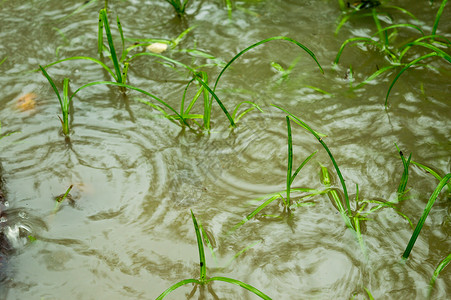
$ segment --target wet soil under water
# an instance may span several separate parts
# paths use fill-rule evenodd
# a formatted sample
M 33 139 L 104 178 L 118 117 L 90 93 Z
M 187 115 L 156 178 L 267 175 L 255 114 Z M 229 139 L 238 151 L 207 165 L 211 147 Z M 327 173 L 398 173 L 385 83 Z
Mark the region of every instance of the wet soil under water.
M 355 36 L 370 36 L 377 31 L 371 17 L 353 18 L 335 35 L 341 12 L 336 1 L 235 1 L 230 20 L 223 1 L 189 1 L 186 18 L 180 20 L 166 1 L 110 1 L 110 21 L 118 50 L 121 42 L 113 20 L 119 15 L 128 46 L 138 39 L 174 39 L 189 26 L 197 26 L 175 47 L 162 54 L 194 66 L 219 62 L 182 49 L 198 49 L 226 62 L 238 52 L 259 40 L 274 36 L 288 36 L 311 48 L 326 72 L 322 76 L 313 60 L 302 49 L 283 41 L 272 41 L 242 56 L 225 72 L 219 84 L 218 95 L 230 111 L 243 100 L 253 101 L 263 108 L 263 114 L 254 110 L 242 118 L 235 130 L 230 130 L 225 116 L 214 102 L 210 135 L 183 129 L 140 101 L 144 97 L 128 90 L 124 96 L 118 88 L 101 86 L 85 89 L 74 98 L 69 142 L 62 136 L 57 98 L 42 73 L 29 71 L 62 58 L 79 55 L 96 57 L 98 13 L 104 1 L 92 1 L 81 10 L 82 1 L 0 1 L 0 59 L 7 58 L 0 68 L 0 117 L 3 133 L 20 131 L 0 140 L 0 157 L 10 206 L 2 230 L 15 250 L 1 270 L 6 276 L 1 285 L 6 299 L 153 299 L 178 280 L 198 277 L 198 255 L 190 208 L 202 223 L 214 245 L 216 260 L 207 249 L 207 276 L 227 276 L 251 284 L 275 299 L 367 299 L 367 288 L 376 299 L 426 299 L 433 270 L 450 253 L 450 199 L 443 191 L 432 209 L 408 262 L 400 259 L 413 231 L 409 223 L 392 209 L 380 209 L 362 223 L 366 255 L 326 194 L 304 200 L 311 204 L 293 209 L 290 217 L 283 213 L 281 203 L 275 202 L 231 235 L 227 232 L 262 202 L 254 199 L 286 189 L 287 136 L 285 114 L 269 105 L 278 104 L 296 115 L 320 133 L 328 134 L 325 140 L 339 164 L 353 204 L 358 183 L 360 200 L 395 201 L 403 167 L 394 143 L 415 162 L 425 164 L 443 176 L 450 171 L 450 64 L 438 59 L 428 61 L 433 68 L 413 68 L 403 74 L 391 93 L 389 110 L 384 109 L 385 96 L 394 71 L 357 90 L 350 91 L 350 67 L 357 83 L 388 63 L 383 54 L 368 46 L 347 46 L 337 68 L 331 67 L 342 41 Z M 150 92 L 178 108 L 185 86 L 192 77 L 183 69 L 174 70 L 152 58 L 143 57 L 131 62 L 128 83 Z M 292 186 L 322 189 L 319 162 L 335 173 L 326 152 L 311 134 L 293 123 L 294 165 L 298 165 L 312 152 L 320 150 L 296 178 Z M 412 164 L 409 175 L 407 199 L 396 207 L 416 224 L 438 180 Z M 98 65 L 84 61 L 74 61 L 47 68 L 60 89 L 63 77 L 70 77 L 72 91 L 85 83 L 112 79 Z M 427 1 L 396 1 L 418 17 L 417 21 L 395 9 L 387 9 L 391 17 L 381 18 L 387 24 L 414 22 L 430 33 L 439 4 L 430 5 Z M 193 299 L 253 299 L 257 297 L 237 286 L 216 282 L 208 288 L 195 290 Z M 451 295 L 449 267 L 441 273 L 432 292 L 432 299 L 445 299 Z M 446 6 L 438 32 L 451 38 L 451 8 Z M 287 80 L 281 82 L 281 73 L 271 66 L 272 61 L 287 69 L 296 58 L 300 58 Z M 178 288 L 168 299 L 184 299 L 191 293 L 193 285 Z M 405 28 L 395 37 L 394 44 L 419 37 Z M 55 197 L 65 192 L 73 184 L 70 198 L 55 211 Z M 212 83 L 221 68 L 206 67 Z M 332 175 L 333 186 L 342 194 L 337 175 Z M 32 99 L 33 104 L 18 104 L 19 99 Z M 247 251 L 233 259 L 236 254 L 248 247 Z M 263 215 L 282 215 L 278 219 Z M 201 113 L 201 102 L 195 112 Z

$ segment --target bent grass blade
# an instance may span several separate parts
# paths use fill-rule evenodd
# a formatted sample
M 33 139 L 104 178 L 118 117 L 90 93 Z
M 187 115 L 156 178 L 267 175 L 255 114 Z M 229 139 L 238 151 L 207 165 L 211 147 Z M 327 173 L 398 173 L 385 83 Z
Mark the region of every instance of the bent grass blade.
M 432 278 L 431 276 L 430 284 L 431 290 L 435 284 L 435 282 L 437 279 L 439 275 L 443 270 L 451 261 L 451 252 L 446 258 L 441 261 L 434 271 Z
M 440 192 L 443 188 L 448 182 L 451 178 L 451 173 L 448 173 L 440 182 L 432 194 L 416 227 L 403 254 L 402 256 L 404 260 L 408 258 L 413 247 L 418 237 L 426 219 L 432 207 Z
M 98 64 L 103 68 L 117 81 L 118 81 L 118 79 L 112 70 L 102 62 L 99 60 L 91 57 L 81 56 L 74 56 L 76 57 L 71 57 L 59 60 L 49 64 L 48 64 L 42 67 L 45 69 L 46 69 L 52 66 L 66 61 L 75 60 L 86 60 L 94 62 Z M 37 71 L 40 69 L 35 69 L 37 70 L 33 70 L 33 71 Z
M 315 61 L 319 68 L 322 74 L 324 72 L 315 55 L 312 51 L 302 44 L 295 40 L 288 37 L 280 36 L 276 36 L 278 37 L 272 37 L 258 42 L 248 47 L 240 52 L 231 59 L 221 71 L 218 76 L 215 83 L 213 90 L 214 92 L 222 75 L 232 63 L 242 55 L 252 49 L 260 45 L 270 41 L 277 40 L 285 40 L 294 44 L 298 46 L 306 52 L 307 52 L 310 57 Z
M 273 299 L 271 298 L 256 288 L 248 284 L 238 280 L 226 277 L 221 277 L 217 276 L 219 277 L 213 277 L 207 280 L 206 282 L 208 283 L 214 281 L 221 281 L 237 285 L 247 290 L 248 290 L 261 298 L 267 300 L 269 300 Z
M 96 85 L 113 85 L 126 88 L 137 91 L 150 97 L 156 100 L 163 105 L 172 111 L 176 116 L 176 118 L 181 119 L 182 123 L 189 127 L 190 127 L 188 123 L 186 122 L 185 118 L 180 115 L 177 111 L 164 101 L 152 94 L 139 88 L 125 84 L 115 82 L 107 81 L 97 81 L 99 82 L 94 82 L 86 84 L 80 87 L 74 92 L 70 98 L 71 99 L 80 91 L 88 87 Z
M 439 54 L 435 52 L 433 52 L 426 55 L 424 55 L 412 61 L 403 67 L 403 68 L 395 77 L 391 83 L 387 92 L 385 100 L 385 107 L 389 106 L 388 105 L 388 98 L 393 87 L 396 82 L 399 78 L 407 69 L 416 64 L 422 60 L 429 58 L 429 57 L 438 56 Z

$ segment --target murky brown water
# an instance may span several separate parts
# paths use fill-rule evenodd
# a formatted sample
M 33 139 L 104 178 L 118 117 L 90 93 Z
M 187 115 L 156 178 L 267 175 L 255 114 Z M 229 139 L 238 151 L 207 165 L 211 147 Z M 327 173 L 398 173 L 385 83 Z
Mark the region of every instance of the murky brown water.
M 82 55 L 96 57 L 98 12 L 104 1 L 96 1 L 77 11 L 83 1 L 0 1 L 0 59 L 8 58 L 0 67 L 0 118 L 3 132 L 20 131 L 0 141 L 0 156 L 9 204 L 8 217 L 3 230 L 16 250 L 0 270 L 7 275 L 0 288 L 2 299 L 153 299 L 178 280 L 198 277 L 198 258 L 196 239 L 189 210 L 193 210 L 216 244 L 216 261 L 206 248 L 208 276 L 228 276 L 253 285 L 275 299 L 351 299 L 367 299 L 366 287 L 376 299 L 427 299 L 429 281 L 437 265 L 451 250 L 450 198 L 443 192 L 436 202 L 408 261 L 403 263 L 400 258 L 413 231 L 406 220 L 388 208 L 372 214 L 363 226 L 366 257 L 326 194 L 309 199 L 316 205 L 296 208 L 290 218 L 276 219 L 257 216 L 231 235 L 226 233 L 261 202 L 252 200 L 286 188 L 287 137 L 285 115 L 269 105 L 281 105 L 327 136 L 326 141 L 341 168 L 352 200 L 355 196 L 355 184 L 359 185 L 360 199 L 395 200 L 403 168 L 394 142 L 415 161 L 430 166 L 442 176 L 451 171 L 450 123 L 451 65 L 437 58 L 430 61 L 434 69 L 414 68 L 404 73 L 393 89 L 388 110 L 384 110 L 385 95 L 394 72 L 350 93 L 348 69 L 351 64 L 357 83 L 387 63 L 380 52 L 362 47 L 347 47 L 337 69 L 331 66 L 342 41 L 355 36 L 370 35 L 376 31 L 371 18 L 352 19 L 335 36 L 334 32 L 341 13 L 336 1 L 236 1 L 230 21 L 223 1 L 190 1 L 185 21 L 181 22 L 166 1 L 110 1 L 111 16 L 120 16 L 126 39 L 151 38 L 174 39 L 189 26 L 196 26 L 175 49 L 163 54 L 188 64 L 199 65 L 212 62 L 177 50 L 196 48 L 226 61 L 254 42 L 273 36 L 289 36 L 312 49 L 326 72 L 323 76 L 307 54 L 288 42 L 273 41 L 251 51 L 234 63 L 220 81 L 218 94 L 230 111 L 242 100 L 255 101 L 266 113 L 251 112 L 238 122 L 238 128 L 232 131 L 218 106 L 214 104 L 211 134 L 201 134 L 182 129 L 139 101 L 136 93 L 121 94 L 118 88 L 101 86 L 84 89 L 74 100 L 69 144 L 61 134 L 59 102 L 42 74 L 25 72 L 61 58 Z M 191 77 L 183 70 L 177 72 L 144 56 L 130 64 L 129 83 L 155 94 L 178 108 L 184 89 Z M 325 150 L 307 131 L 292 123 L 295 165 L 316 150 L 320 150 L 297 178 L 294 186 L 322 189 L 319 162 L 334 170 Z M 408 199 L 397 207 L 416 224 L 438 180 L 413 165 L 410 169 Z M 111 79 L 99 66 L 85 61 L 66 62 L 47 69 L 56 82 L 70 76 L 72 90 L 88 82 Z M 420 18 L 416 22 L 406 15 L 389 9 L 395 23 L 414 22 L 430 33 L 438 4 L 430 6 L 428 1 L 395 1 Z M 210 290 L 197 290 L 192 299 L 253 299 L 257 297 L 236 286 L 215 282 Z M 451 294 L 449 267 L 441 273 L 430 298 L 447 299 Z M 275 61 L 286 68 L 300 55 L 300 60 L 287 81 L 278 84 L 281 75 L 270 65 Z M 451 40 L 451 8 L 447 5 L 438 32 Z M 54 214 L 55 198 L 73 184 L 72 205 L 64 201 L 59 211 Z M 19 98 L 28 93 L 36 93 L 34 107 L 17 107 Z M 186 299 L 193 288 L 190 284 L 171 293 L 168 299 Z M 417 35 L 407 30 L 399 30 L 397 44 Z M 262 212 L 279 215 L 283 208 L 275 202 Z M 207 67 L 212 83 L 220 68 Z M 251 248 L 230 263 L 236 253 L 253 244 Z M 331 94 L 325 95 L 308 87 L 314 86 Z M 333 175 L 335 188 L 342 190 L 337 177 Z M 37 238 L 32 243 L 26 236 Z

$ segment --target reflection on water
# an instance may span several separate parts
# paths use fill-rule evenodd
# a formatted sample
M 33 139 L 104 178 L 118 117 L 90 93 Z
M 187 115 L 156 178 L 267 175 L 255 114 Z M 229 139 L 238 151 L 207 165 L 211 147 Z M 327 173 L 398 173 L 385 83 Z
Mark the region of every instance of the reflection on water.
M 439 71 L 416 69 L 405 72 L 390 95 L 390 109 L 384 110 L 385 92 L 394 73 L 350 92 L 349 85 L 363 80 L 384 63 L 381 54 L 366 47 L 347 47 L 337 67 L 330 67 L 343 40 L 358 35 L 372 35 L 372 20 L 357 19 L 346 23 L 337 36 L 333 33 L 341 12 L 334 1 L 236 1 L 230 20 L 222 1 L 190 1 L 186 19 L 175 18 L 172 8 L 164 1 L 117 1 L 111 5 L 111 15 L 119 14 L 126 38 L 175 38 L 189 26 L 197 26 L 174 48 L 163 53 L 190 65 L 210 64 L 216 61 L 180 49 L 198 49 L 225 61 L 252 43 L 273 36 L 289 36 L 311 48 L 326 71 L 323 76 L 309 56 L 295 46 L 275 40 L 245 54 L 222 77 L 216 92 L 230 111 L 241 101 L 253 101 L 264 109 L 263 115 L 255 110 L 243 117 L 233 131 L 215 102 L 212 114 L 212 132 L 208 134 L 183 128 L 161 116 L 159 112 L 139 102 L 137 94 L 128 90 L 125 96 L 116 87 L 95 86 L 78 93 L 72 104 L 70 140 L 63 137 L 59 120 L 60 108 L 52 89 L 40 73 L 25 73 L 43 64 L 74 55 L 96 56 L 97 20 L 102 1 L 92 1 L 86 5 L 49 0 L 30 3 L 0 2 L 0 59 L 8 58 L 0 67 L 0 117 L 3 132 L 21 131 L 0 141 L 2 164 L 9 206 L 1 216 L 1 235 L 14 249 L 0 263 L 0 299 L 153 299 L 178 280 L 199 277 L 197 244 L 189 209 L 193 210 L 213 243 L 215 256 L 206 248 L 208 276 L 227 276 L 251 284 L 276 299 L 367 299 L 367 288 L 376 299 L 424 299 L 428 296 L 430 279 L 437 265 L 450 252 L 450 202 L 444 192 L 437 200 L 408 261 L 399 260 L 413 231 L 407 220 L 391 208 L 379 209 L 362 222 L 364 252 L 327 195 L 319 195 L 308 199 L 308 205 L 293 208 L 289 216 L 278 199 L 233 233 L 229 231 L 264 201 L 255 199 L 286 189 L 287 137 L 285 114 L 269 104 L 282 106 L 322 133 L 343 174 L 353 206 L 358 184 L 360 200 L 395 201 L 403 167 L 394 143 L 415 161 L 429 166 L 441 176 L 450 171 L 449 124 L 449 65 L 434 65 Z M 176 71 L 151 59 L 140 58 L 130 65 L 129 83 L 151 92 L 178 109 L 186 85 L 191 78 L 184 70 Z M 313 152 L 320 150 L 293 181 L 293 187 L 324 189 L 319 177 L 320 163 L 330 169 L 333 189 L 342 190 L 327 154 L 314 137 L 292 121 L 294 169 Z M 411 164 L 407 199 L 396 207 L 416 224 L 438 181 L 430 174 Z M 77 60 L 48 68 L 59 89 L 63 77 L 71 77 L 71 91 L 88 82 L 111 79 L 97 64 Z M 173 292 L 168 299 L 252 299 L 256 296 L 236 286 L 216 282 L 207 287 L 185 286 Z M 397 5 L 408 8 L 427 25 L 434 19 L 437 7 L 403 1 Z M 448 267 L 440 275 L 431 298 L 444 300 L 450 292 Z M 299 57 L 288 79 L 283 80 L 271 62 L 287 68 Z M 55 197 L 64 193 L 71 184 L 71 202 L 66 200 L 55 210 Z M 439 28 L 446 37 L 451 31 L 450 24 L 441 21 Z M 212 84 L 219 69 L 206 66 Z M 297 201 L 303 194 L 292 194 Z

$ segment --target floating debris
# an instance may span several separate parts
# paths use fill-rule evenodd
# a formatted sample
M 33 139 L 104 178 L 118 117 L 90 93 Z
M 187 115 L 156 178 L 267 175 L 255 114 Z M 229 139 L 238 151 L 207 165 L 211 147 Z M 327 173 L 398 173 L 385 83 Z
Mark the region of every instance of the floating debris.
M 37 94 L 33 93 L 32 91 L 21 96 L 17 101 L 16 106 L 19 110 L 24 111 L 32 110 L 34 109 L 36 104 Z
M 151 44 L 148 47 L 147 45 L 147 50 L 149 50 L 151 52 L 158 54 L 163 52 L 167 50 L 168 46 L 167 44 L 163 43 L 157 43 L 159 42 Z

